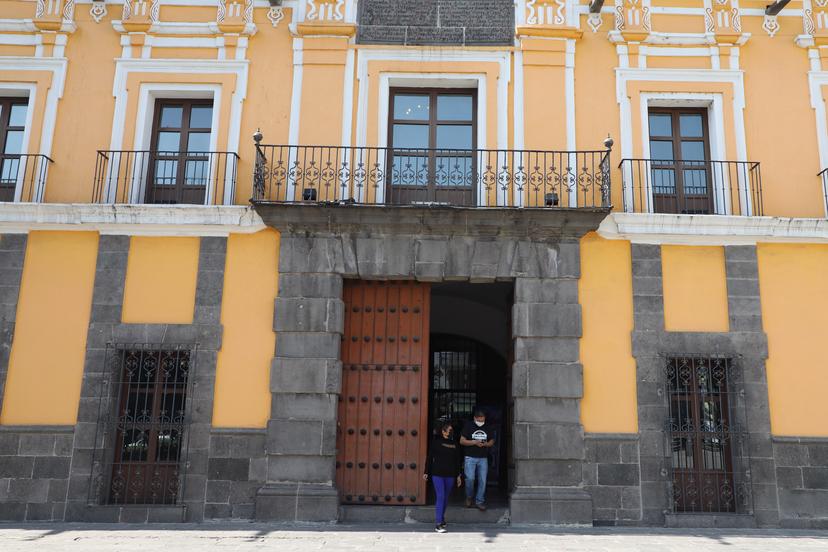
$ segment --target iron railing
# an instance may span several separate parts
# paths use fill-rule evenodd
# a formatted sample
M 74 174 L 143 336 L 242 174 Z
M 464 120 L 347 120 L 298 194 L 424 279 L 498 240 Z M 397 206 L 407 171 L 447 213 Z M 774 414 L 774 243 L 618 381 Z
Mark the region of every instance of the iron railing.
M 233 203 L 237 174 L 238 155 L 233 152 L 196 152 L 132 151 L 125 150 L 115 151 L 98 150 L 93 193 L 93 203 L 178 204 L 220 205 Z
M 100 384 L 98 412 L 88 499 L 88 504 L 176 504 L 182 501 L 188 463 L 191 395 L 197 346 L 144 343 L 132 344 L 108 344 Z
M 50 158 L 41 154 L 0 154 L 0 202 L 42 202 L 44 195 L 47 175 L 49 166 L 52 162 Z
M 822 181 L 823 195 L 826 217 L 828 217 L 828 168 L 821 171 L 818 175 Z
M 626 212 L 696 214 L 714 214 L 752 216 L 763 216 L 762 182 L 759 163 L 742 161 L 687 161 L 644 159 L 623 159 L 619 166 L 622 172 L 623 205 Z
M 746 409 L 741 373 L 732 358 L 712 356 L 681 355 L 665 358 L 666 395 L 669 413 L 665 428 L 670 471 L 670 498 L 673 511 L 702 513 L 723 512 L 752 514 L 752 501 Z
M 581 151 L 410 149 L 371 147 L 266 145 L 257 142 L 252 201 L 257 202 L 338 202 L 367 204 L 480 206 L 485 207 L 530 206 L 610 208 L 610 179 L 609 150 Z

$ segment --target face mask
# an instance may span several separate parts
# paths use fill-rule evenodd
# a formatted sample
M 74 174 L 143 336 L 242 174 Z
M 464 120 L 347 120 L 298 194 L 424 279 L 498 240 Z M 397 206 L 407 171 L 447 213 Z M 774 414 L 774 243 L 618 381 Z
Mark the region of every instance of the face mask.
M 485 422 L 478 421 L 474 420 L 476 421 L 474 422 L 477 427 L 481 427 L 485 425 Z

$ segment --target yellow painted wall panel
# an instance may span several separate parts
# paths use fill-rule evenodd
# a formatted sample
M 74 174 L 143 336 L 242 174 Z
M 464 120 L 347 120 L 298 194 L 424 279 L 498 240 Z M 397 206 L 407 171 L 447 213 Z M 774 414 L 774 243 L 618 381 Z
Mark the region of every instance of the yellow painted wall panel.
M 273 330 L 274 301 L 277 293 L 279 234 L 271 229 L 252 234 L 231 234 L 228 241 L 221 319 L 224 331 L 221 350 L 218 355 L 213 416 L 213 425 L 219 427 L 243 427 L 262 428 L 266 426 L 270 411 L 269 374 L 275 348 L 275 334 Z
M 34 232 L 29 234 L 19 295 L 14 337 L 11 351 L 0 425 L 71 425 L 76 422 L 83 370 L 97 256 L 98 234 L 93 232 Z
M 193 321 L 199 252 L 199 238 L 191 237 L 141 237 L 133 236 L 131 240 L 126 277 L 122 317 L 123 323 L 166 323 L 189 324 Z
M 767 378 L 772 433 L 778 435 L 828 437 L 828 355 L 825 345 L 828 341 L 828 245 L 770 244 L 759 244 L 757 249 L 763 324 L 768 340 Z
M 584 396 L 581 402 L 581 421 L 586 432 L 637 433 L 636 365 L 631 351 L 631 334 L 633 326 L 631 251 L 629 242 L 603 239 L 593 232 L 581 239 L 581 277 L 579 281 L 579 298 L 582 309 L 583 335 L 580 341 L 580 354 L 583 366 L 584 382 Z
M 723 247 L 681 246 L 661 246 L 662 260 L 665 323 L 666 331 L 728 332 L 729 326 L 724 251 Z

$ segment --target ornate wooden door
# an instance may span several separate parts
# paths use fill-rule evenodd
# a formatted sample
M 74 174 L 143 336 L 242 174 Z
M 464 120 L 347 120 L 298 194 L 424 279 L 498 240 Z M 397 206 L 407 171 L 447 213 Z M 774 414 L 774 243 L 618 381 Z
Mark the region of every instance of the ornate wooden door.
M 416 282 L 347 280 L 344 287 L 345 327 L 342 347 L 343 379 L 339 405 L 337 435 L 337 483 L 344 504 L 425 504 L 425 482 L 422 478 L 427 447 L 427 415 L 430 285 Z

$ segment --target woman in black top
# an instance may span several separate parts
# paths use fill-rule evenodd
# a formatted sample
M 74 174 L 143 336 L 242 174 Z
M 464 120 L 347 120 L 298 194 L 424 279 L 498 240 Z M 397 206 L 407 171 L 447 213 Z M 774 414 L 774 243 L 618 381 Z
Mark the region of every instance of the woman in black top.
M 426 479 L 431 476 L 436 495 L 436 524 L 435 531 L 443 534 L 447 531 L 444 517 L 449 495 L 455 481 L 458 488 L 462 485 L 461 472 L 461 463 L 462 457 L 459 445 L 453 439 L 453 429 L 451 423 L 443 423 L 440 429 L 440 434 L 432 442 L 426 464 L 426 470 L 422 478 Z

